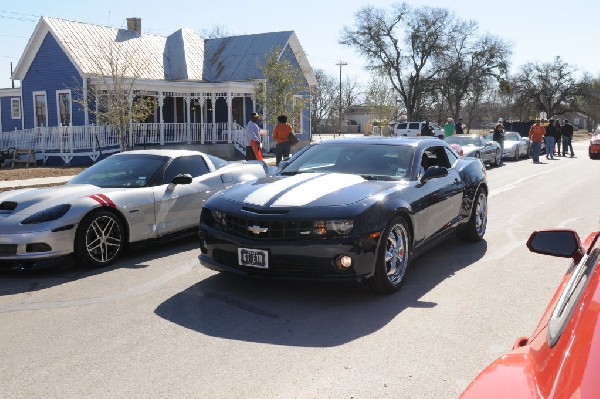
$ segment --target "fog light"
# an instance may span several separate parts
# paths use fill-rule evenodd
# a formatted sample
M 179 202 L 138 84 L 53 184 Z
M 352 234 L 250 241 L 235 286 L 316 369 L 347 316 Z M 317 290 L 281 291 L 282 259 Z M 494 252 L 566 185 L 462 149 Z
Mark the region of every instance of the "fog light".
M 49 244 L 43 243 L 31 243 L 26 245 L 26 251 L 27 253 L 38 252 L 48 252 L 52 251 L 52 249 Z
M 340 270 L 346 270 L 352 266 L 352 259 L 350 256 L 344 255 L 338 255 L 335 259 L 335 266 Z

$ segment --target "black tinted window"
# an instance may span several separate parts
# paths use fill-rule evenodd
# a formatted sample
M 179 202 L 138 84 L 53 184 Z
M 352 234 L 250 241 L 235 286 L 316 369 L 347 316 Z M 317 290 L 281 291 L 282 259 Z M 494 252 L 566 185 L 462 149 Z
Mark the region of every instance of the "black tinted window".
M 412 122 L 414 123 L 409 123 L 409 129 L 419 129 L 419 123 L 416 123 Z
M 175 159 L 170 163 L 165 172 L 163 183 L 168 183 L 176 176 L 180 174 L 189 174 L 193 177 L 197 177 L 210 172 L 202 156 L 186 156 L 184 157 L 180 157 Z

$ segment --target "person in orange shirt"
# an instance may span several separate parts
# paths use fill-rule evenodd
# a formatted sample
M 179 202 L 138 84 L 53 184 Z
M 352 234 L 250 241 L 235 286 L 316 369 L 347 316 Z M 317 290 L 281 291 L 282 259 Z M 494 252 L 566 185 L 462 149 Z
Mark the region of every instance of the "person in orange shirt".
M 535 123 L 530 129 L 529 134 L 529 138 L 531 142 L 531 147 L 532 153 L 533 163 L 540 163 L 539 158 L 541 147 L 542 140 L 544 140 L 544 136 L 547 130 L 541 124 L 541 119 L 537 117 Z
M 292 127 L 287 121 L 287 115 L 281 115 L 277 117 L 278 122 L 275 128 L 274 128 L 272 136 L 275 141 L 276 139 L 276 146 L 275 150 L 276 156 L 276 165 L 280 165 L 279 164 L 284 157 L 289 157 L 291 149 L 291 145 L 289 141 L 289 136 L 292 132 Z

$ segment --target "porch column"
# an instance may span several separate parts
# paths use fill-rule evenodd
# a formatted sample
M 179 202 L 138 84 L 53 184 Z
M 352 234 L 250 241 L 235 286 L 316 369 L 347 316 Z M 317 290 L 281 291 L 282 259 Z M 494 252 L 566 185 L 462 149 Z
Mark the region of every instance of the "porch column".
M 241 126 L 244 127 L 246 126 L 246 119 L 245 119 L 247 114 L 246 111 L 246 101 L 247 96 L 244 94 L 243 98 L 242 111 L 242 117 Z
M 88 96 L 87 79 L 85 76 L 83 79 L 83 101 L 85 105 L 84 108 L 84 125 L 87 126 L 89 125 L 89 121 L 88 100 Z
M 159 95 L 158 100 L 160 109 L 159 113 L 160 133 L 160 145 L 164 147 L 164 120 L 163 116 L 164 96 L 164 92 L 160 92 Z
M 191 144 L 191 128 L 190 121 L 191 117 L 190 108 L 191 107 L 190 102 L 191 99 L 190 96 L 185 96 L 184 99 L 185 104 L 184 117 L 186 121 L 186 128 L 187 144 Z
M 228 143 L 232 143 L 231 131 L 232 129 L 232 99 L 231 92 L 227 92 L 227 96 L 226 100 L 227 102 L 228 122 L 228 129 L 227 136 L 228 134 L 227 141 Z
M 199 97 L 200 113 L 200 143 L 204 145 L 205 139 L 205 134 L 204 123 L 205 117 L 204 113 L 206 109 L 205 104 L 205 98 L 203 95 Z
M 212 122 L 212 143 L 216 143 L 217 136 L 217 132 L 215 120 L 216 106 L 216 97 L 214 93 L 211 94 L 212 111 L 211 113 L 212 119 L 211 124 Z

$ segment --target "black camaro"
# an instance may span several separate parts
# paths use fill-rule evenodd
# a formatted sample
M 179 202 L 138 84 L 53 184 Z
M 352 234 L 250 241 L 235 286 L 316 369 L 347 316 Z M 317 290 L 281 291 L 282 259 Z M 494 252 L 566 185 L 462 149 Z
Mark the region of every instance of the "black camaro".
M 210 269 L 266 277 L 299 278 L 351 279 L 370 282 L 375 289 L 382 292 L 394 292 L 401 286 L 410 260 L 454 233 L 465 241 L 480 241 L 485 233 L 487 221 L 487 185 L 485 168 L 479 159 L 461 159 L 445 141 L 432 138 L 393 138 L 367 137 L 329 140 L 304 148 L 289 160 L 282 162 L 276 175 L 241 184 L 217 193 L 207 201 L 201 213 L 200 232 L 201 263 Z

